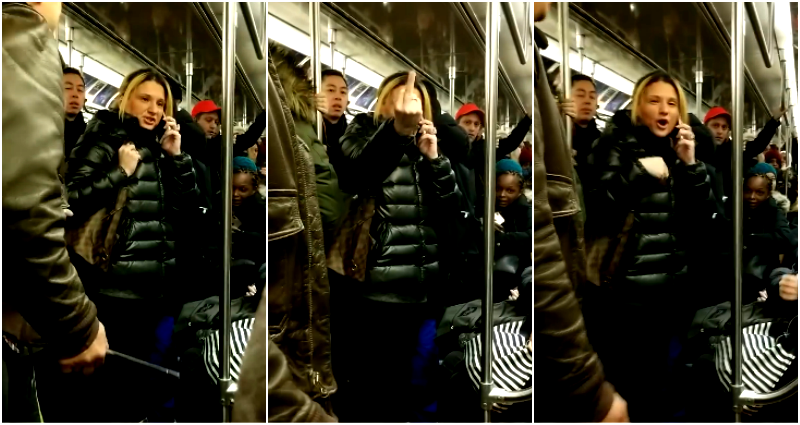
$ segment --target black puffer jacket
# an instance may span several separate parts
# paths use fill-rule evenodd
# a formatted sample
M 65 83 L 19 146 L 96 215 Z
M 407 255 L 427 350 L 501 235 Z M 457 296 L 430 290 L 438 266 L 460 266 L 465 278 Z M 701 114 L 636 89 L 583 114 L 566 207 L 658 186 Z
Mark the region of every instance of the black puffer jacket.
M 635 221 L 612 285 L 618 299 L 625 305 L 651 310 L 655 307 L 665 307 L 680 296 L 686 296 L 689 289 L 689 269 L 701 264 L 702 251 L 694 252 L 705 225 L 710 221 L 715 207 L 713 195 L 704 163 L 698 160 L 694 165 L 688 166 L 678 159 L 668 139 L 658 139 L 645 127 L 631 125 L 630 111 L 618 111 L 608 125 L 589 158 L 597 183 L 587 197 L 588 220 L 586 232 L 595 235 L 607 233 L 615 237 L 620 229 L 612 229 L 612 223 L 621 223 L 629 212 L 633 212 Z M 666 185 L 648 173 L 640 163 L 641 158 L 661 156 L 669 168 L 670 177 Z
M 355 171 L 342 176 L 340 185 L 353 193 L 367 194 L 376 198 L 376 211 L 370 231 L 374 244 L 370 251 L 368 281 L 363 287 L 362 295 L 377 301 L 400 303 L 424 303 L 440 279 L 439 264 L 438 234 L 442 233 L 442 219 L 448 210 L 458 211 L 460 196 L 449 160 L 443 156 L 431 162 L 422 157 L 413 137 L 404 137 L 396 134 L 392 118 L 376 126 L 372 114 L 359 114 L 348 127 L 341 140 L 345 167 Z
M 123 122 L 116 111 L 99 111 L 90 122 L 84 135 L 73 150 L 66 179 L 70 203 L 77 222 L 81 222 L 104 206 L 113 205 L 120 188 L 128 187 L 128 200 L 122 218 L 108 276 L 96 283 L 98 292 L 113 297 L 143 299 L 159 299 L 168 294 L 167 285 L 177 283 L 173 273 L 175 264 L 175 239 L 173 227 L 180 223 L 182 211 L 196 209 L 199 199 L 191 157 L 184 153 L 173 158 L 168 156 L 161 148 L 156 131 L 149 131 L 140 127 L 137 118 L 127 117 Z M 142 158 L 133 176 L 125 177 L 118 164 L 118 150 L 122 144 L 129 141 L 135 144 Z

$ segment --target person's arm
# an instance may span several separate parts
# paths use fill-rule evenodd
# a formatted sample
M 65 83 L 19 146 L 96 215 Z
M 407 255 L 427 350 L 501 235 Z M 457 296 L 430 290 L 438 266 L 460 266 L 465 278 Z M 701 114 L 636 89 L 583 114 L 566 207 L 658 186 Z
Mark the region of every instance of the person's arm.
M 403 156 L 406 146 L 416 143 L 413 136 L 401 136 L 395 131 L 393 119 L 385 121 L 376 127 L 371 116 L 367 114 L 358 114 L 350 124 L 340 140 L 343 155 L 342 162 L 342 172 L 338 172 L 340 187 L 349 193 L 358 193 L 372 184 L 384 181 L 398 165 Z
M 202 204 L 200 193 L 197 184 L 197 178 L 192 159 L 187 153 L 184 152 L 173 157 L 166 156 L 162 162 L 165 167 L 166 175 L 172 177 L 165 179 L 165 188 L 167 196 L 166 202 L 174 223 L 180 222 L 180 217 L 187 212 L 195 213 Z
M 310 398 L 307 394 L 300 390 L 294 382 L 284 354 L 273 341 L 269 339 L 268 364 L 268 383 L 269 387 L 267 392 L 268 398 L 267 402 L 269 413 L 268 422 L 325 422 L 330 423 L 337 422 L 335 418 L 328 415 L 321 406 Z M 244 420 L 244 422 L 259 422 L 257 421 Z
M 452 211 L 459 211 L 461 203 L 461 193 L 456 183 L 455 175 L 452 169 L 451 164 L 448 158 L 439 153 L 439 157 L 432 161 L 424 159 L 419 166 L 420 174 L 430 178 L 434 196 L 433 202 L 437 209 L 444 209 Z
M 65 358 L 79 354 L 91 345 L 99 331 L 96 307 L 88 298 L 67 252 L 64 236 L 65 214 L 62 208 L 62 191 L 58 175 L 58 167 L 63 157 L 63 101 L 58 53 L 52 36 L 40 15 L 25 5 L 4 5 L 2 30 L 3 48 L 2 116 L 3 140 L 2 169 L 3 237 L 4 243 L 3 304 L 20 313 L 39 335 L 48 340 L 56 357 Z
M 127 176 L 119 166 L 117 156 L 110 146 L 97 140 L 100 136 L 90 128 L 75 149 L 69 162 L 66 181 L 71 209 L 77 216 L 85 216 L 90 215 L 100 209 L 104 202 L 115 198 L 118 191 L 123 187 L 135 182 L 136 178 L 135 174 Z
M 500 160 L 518 148 L 531 128 L 532 122 L 531 118 L 526 114 L 507 137 L 499 141 L 499 145 L 496 151 L 496 160 Z
M 614 399 L 614 388 L 606 381 L 599 358 L 589 343 L 581 311 L 568 275 L 548 196 L 548 178 L 544 158 L 545 142 L 541 131 L 535 131 L 534 136 L 533 211 L 534 265 L 534 313 L 536 370 L 541 372 L 542 376 L 536 379 L 548 393 L 547 400 L 569 400 L 570 412 L 564 412 L 564 420 L 588 422 L 602 420 L 610 410 Z
M 746 145 L 743 157 L 745 161 L 756 157 L 764 151 L 768 147 L 781 122 L 772 117 L 754 140 L 746 144 Z
M 448 114 L 435 114 L 433 118 L 433 122 L 437 132 L 438 143 L 444 155 L 454 162 L 463 163 L 466 159 L 469 148 L 469 140 L 466 131 L 458 125 L 456 121 Z
M 246 131 L 246 132 L 236 137 L 236 141 L 234 147 L 234 152 L 238 152 L 246 150 L 256 144 L 266 128 L 266 112 L 264 109 L 256 118 L 254 121 Z

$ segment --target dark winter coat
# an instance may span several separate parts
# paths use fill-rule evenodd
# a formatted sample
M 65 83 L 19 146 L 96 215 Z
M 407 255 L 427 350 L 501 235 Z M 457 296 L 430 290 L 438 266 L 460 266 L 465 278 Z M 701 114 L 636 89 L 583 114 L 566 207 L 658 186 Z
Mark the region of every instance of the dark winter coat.
M 522 263 L 529 263 L 532 243 L 532 208 L 531 204 L 525 196 L 521 194 L 519 198 L 505 208 L 496 210 L 504 217 L 503 227 L 504 231 L 495 233 L 496 255 L 515 254 L 519 256 Z
M 176 283 L 173 273 L 175 264 L 175 232 L 173 228 L 181 223 L 183 212 L 196 208 L 199 198 L 191 157 L 186 153 L 171 158 L 161 148 L 157 132 L 141 128 L 136 118 L 127 116 L 123 122 L 116 111 L 99 111 L 89 124 L 85 133 L 72 153 L 66 178 L 70 204 L 77 222 L 84 220 L 100 209 L 113 204 L 120 189 L 128 188 L 128 200 L 124 210 L 110 269 L 106 278 L 97 283 L 99 292 L 113 297 L 158 299 L 166 295 L 166 287 Z M 118 149 L 125 142 L 134 142 L 142 158 L 133 175 L 127 178 L 118 165 Z
M 64 149 L 65 157 L 69 158 L 72 150 L 76 145 L 79 139 L 83 134 L 87 127 L 87 125 L 83 118 L 82 114 L 79 113 L 77 117 L 71 121 L 64 119 Z
M 441 155 L 432 161 L 423 158 L 413 137 L 404 137 L 395 132 L 393 118 L 376 125 L 372 114 L 359 114 L 349 126 L 341 141 L 345 167 L 356 171 L 343 175 L 342 186 L 358 194 L 368 193 L 376 198 L 375 211 L 370 231 L 374 242 L 368 258 L 369 276 L 363 287 L 363 295 L 377 301 L 400 303 L 422 303 L 427 302 L 429 293 L 440 280 L 439 265 L 439 235 L 442 231 L 441 217 L 447 217 L 447 211 L 458 211 L 460 197 L 449 159 Z
M 476 198 L 475 202 L 476 210 L 476 214 L 479 218 L 483 216 L 483 204 L 485 197 L 485 162 L 486 140 L 482 138 L 477 138 L 471 145 L 466 162 L 469 168 L 475 171 L 475 180 Z M 495 159 L 499 161 L 517 149 L 531 129 L 532 121 L 530 117 L 526 115 L 519 122 L 509 136 L 499 141 Z
M 618 299 L 625 305 L 651 310 L 657 306 L 665 307 L 688 292 L 690 263 L 701 263 L 702 251 L 693 254 L 697 239 L 704 231 L 703 223 L 710 222 L 715 206 L 711 184 L 704 163 L 698 159 L 694 165 L 686 165 L 677 158 L 668 138 L 656 138 L 647 127 L 631 125 L 630 111 L 618 111 L 608 125 L 589 158 L 596 181 L 591 192 L 585 196 L 588 210 L 587 235 L 615 235 L 621 229 L 609 229 L 609 223 L 621 223 L 631 211 L 635 220 L 612 284 Z M 640 158 L 661 156 L 669 168 L 670 176 L 666 185 L 647 172 L 641 164 Z
M 258 193 L 256 193 L 243 201 L 239 207 L 234 207 L 233 213 L 242 223 L 239 227 L 239 232 L 233 233 L 233 244 L 232 253 L 234 258 L 239 259 L 246 259 L 252 261 L 257 265 L 265 264 L 266 260 L 266 247 L 264 243 L 267 236 L 266 217 L 266 200 Z
M 281 84 L 285 89 L 287 106 L 293 118 L 297 136 L 305 143 L 314 163 L 315 179 L 320 210 L 325 237 L 326 250 L 332 242 L 337 228 L 344 211 L 345 196 L 339 188 L 339 177 L 329 158 L 330 147 L 327 152 L 325 146 L 317 135 L 313 124 L 316 120 L 317 113 L 314 102 L 314 91 L 312 83 L 305 75 L 296 58 L 287 51 L 273 44 L 270 48 L 270 55 L 276 68 Z
M 760 154 L 766 149 L 781 123 L 775 119 L 771 119 L 752 142 L 747 142 L 743 156 L 743 168 L 745 173 L 758 162 L 757 157 Z M 733 179 L 731 166 L 732 162 L 732 142 L 729 140 L 716 147 L 712 164 L 716 167 L 718 176 L 722 179 L 724 193 L 726 197 L 731 197 L 733 192 Z

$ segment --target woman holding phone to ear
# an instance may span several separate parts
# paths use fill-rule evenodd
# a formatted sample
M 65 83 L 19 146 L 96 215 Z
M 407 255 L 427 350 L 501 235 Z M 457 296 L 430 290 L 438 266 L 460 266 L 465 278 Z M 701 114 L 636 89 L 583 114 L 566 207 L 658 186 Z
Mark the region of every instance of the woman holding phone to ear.
M 618 264 L 605 284 L 610 286 L 608 303 L 598 307 L 604 310 L 602 325 L 598 325 L 589 314 L 586 319 L 590 339 L 598 350 L 609 380 L 628 403 L 631 421 L 667 421 L 674 406 L 667 401 L 668 393 L 642 392 L 641 388 L 654 388 L 647 383 L 658 382 L 656 390 L 667 390 L 670 377 L 670 352 L 675 346 L 674 336 L 682 335 L 691 318 L 693 296 L 704 282 L 694 282 L 695 264 L 701 264 L 702 251 L 698 250 L 712 214 L 713 196 L 705 165 L 695 157 L 695 136 L 690 127 L 685 97 L 679 83 L 667 73 L 657 71 L 643 77 L 635 86 L 631 111 L 618 111 L 596 144 L 590 158 L 596 183 L 586 195 L 587 212 L 586 239 L 602 236 L 617 238 L 627 219 L 630 226 Z
M 168 113 L 173 110 L 173 100 L 167 80 L 153 69 L 141 69 L 125 77 L 110 110 L 97 112 L 73 151 L 69 163 L 66 181 L 75 222 L 80 223 L 102 208 L 113 205 L 121 189 L 127 189 L 127 198 L 107 272 L 88 264 L 77 255 L 71 257 L 106 326 L 109 335 L 119 335 L 114 340 L 114 350 L 160 365 L 168 341 L 162 339 L 172 331 L 170 319 L 180 305 L 173 300 L 180 282 L 175 272 L 176 228 L 181 221 L 181 210 L 198 206 L 199 198 L 191 158 L 181 150 L 180 127 Z M 115 418 L 101 418 L 113 422 Z
M 334 317 L 349 308 L 353 310 L 353 336 L 371 335 L 367 355 L 350 355 L 358 361 L 345 369 L 337 368 L 341 397 L 351 397 L 353 412 L 346 407 L 336 411 L 343 422 L 417 422 L 435 399 L 431 376 L 437 365 L 432 345 L 438 317 L 436 288 L 444 277 L 439 271 L 439 241 L 444 217 L 452 216 L 446 209 L 458 210 L 460 196 L 449 160 L 439 152 L 429 95 L 413 71 L 393 74 L 381 83 L 374 113 L 356 115 L 340 140 L 344 171 L 340 175 L 340 187 L 346 192 L 375 198 L 375 214 L 371 221 L 370 235 L 373 241 L 368 257 L 365 282 L 352 282 L 349 307 L 331 303 Z M 365 339 L 354 339 L 352 344 L 338 345 L 354 351 Z M 344 358 L 333 359 L 338 368 Z

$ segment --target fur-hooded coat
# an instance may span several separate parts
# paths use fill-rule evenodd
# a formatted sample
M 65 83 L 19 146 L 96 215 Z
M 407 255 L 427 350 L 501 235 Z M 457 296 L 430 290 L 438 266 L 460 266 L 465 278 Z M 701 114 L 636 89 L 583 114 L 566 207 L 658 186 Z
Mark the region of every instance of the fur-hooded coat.
M 280 82 L 284 89 L 287 105 L 295 122 L 297 136 L 305 143 L 310 152 L 315 168 L 317 192 L 322 219 L 326 245 L 331 242 L 342 215 L 345 194 L 339 189 L 338 176 L 330 161 L 324 145 L 319 139 L 315 130 L 316 117 L 315 96 L 315 90 L 304 69 L 300 67 L 297 57 L 284 48 L 270 41 L 269 48 L 269 55 L 275 66 Z

